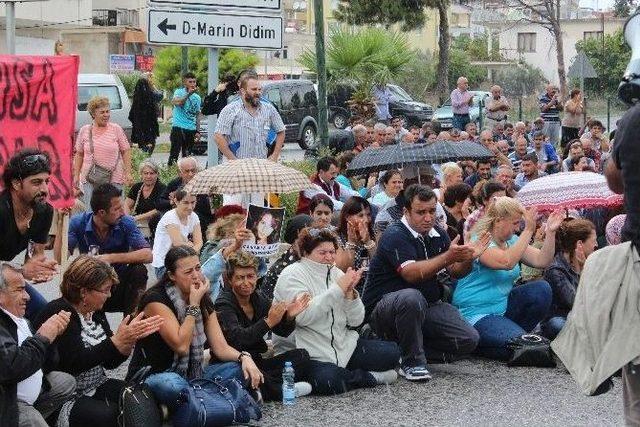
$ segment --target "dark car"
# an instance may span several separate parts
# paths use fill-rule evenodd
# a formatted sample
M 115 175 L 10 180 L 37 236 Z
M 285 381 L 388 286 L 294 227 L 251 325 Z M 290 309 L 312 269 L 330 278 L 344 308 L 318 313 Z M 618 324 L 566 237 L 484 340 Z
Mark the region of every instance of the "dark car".
M 285 136 L 285 143 L 298 143 L 302 149 L 306 149 L 314 144 L 318 130 L 317 119 L 318 114 L 317 101 L 317 94 L 313 82 L 306 80 L 274 80 L 272 81 L 262 81 L 262 97 L 272 103 L 278 111 L 286 127 Z M 206 153 L 209 133 L 202 125 L 203 119 L 201 125 L 201 139 L 194 144 L 193 153 L 198 154 Z M 230 102 L 238 102 L 237 98 L 228 100 Z
M 425 103 L 413 100 L 409 94 L 400 86 L 393 84 L 386 84 L 393 97 L 389 104 L 390 113 L 394 117 L 403 117 L 406 125 L 409 126 L 413 125 L 420 126 L 426 121 L 430 121 L 433 115 L 433 107 Z M 347 102 L 352 96 L 354 89 L 347 85 L 336 85 L 332 91 L 328 94 L 329 120 L 333 123 L 336 128 L 341 129 L 345 128 L 351 115 Z

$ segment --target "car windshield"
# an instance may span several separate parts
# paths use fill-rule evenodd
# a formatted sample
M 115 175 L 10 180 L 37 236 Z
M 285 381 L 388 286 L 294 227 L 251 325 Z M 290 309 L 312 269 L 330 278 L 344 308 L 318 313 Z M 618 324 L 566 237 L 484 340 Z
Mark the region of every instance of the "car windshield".
M 393 94 L 395 98 L 401 101 L 413 101 L 413 100 L 409 94 L 400 87 L 395 85 L 388 85 L 389 91 Z
M 117 86 L 87 86 L 81 85 L 78 89 L 78 111 L 87 111 L 87 106 L 90 99 L 96 96 L 106 96 L 109 100 L 110 110 L 119 110 L 123 108 L 118 88 Z

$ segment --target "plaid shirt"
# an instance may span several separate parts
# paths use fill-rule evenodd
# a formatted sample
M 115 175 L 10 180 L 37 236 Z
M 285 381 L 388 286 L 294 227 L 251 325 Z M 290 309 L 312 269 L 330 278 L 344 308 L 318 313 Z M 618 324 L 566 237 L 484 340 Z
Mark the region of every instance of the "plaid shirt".
M 243 102 L 239 100 L 229 104 L 221 111 L 216 124 L 216 133 L 227 136 L 230 144 L 239 143 L 239 147 L 235 154 L 238 159 L 249 158 L 267 158 L 268 151 L 266 143 L 269 132 L 272 129 L 279 133 L 285 130 L 285 126 L 276 108 L 269 102 L 261 99 L 259 106 L 256 110 L 255 116 L 248 111 Z

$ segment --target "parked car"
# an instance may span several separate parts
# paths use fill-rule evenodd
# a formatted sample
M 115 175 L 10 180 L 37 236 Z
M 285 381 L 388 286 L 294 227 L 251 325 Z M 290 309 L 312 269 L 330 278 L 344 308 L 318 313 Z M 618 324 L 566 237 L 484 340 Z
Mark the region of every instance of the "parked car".
M 451 104 L 451 100 L 449 97 L 433 114 L 433 119 L 438 121 L 444 130 L 452 128 L 453 114 Z M 475 93 L 473 104 L 469 111 L 471 121 L 479 125 L 479 120 L 480 112 L 479 103 L 482 98 L 483 101 L 483 115 L 485 114 L 486 110 L 484 109 L 484 105 L 486 105 L 486 98 L 490 96 L 490 92 L 480 91 L 471 91 Z
M 124 86 L 117 75 L 107 74 L 78 74 L 78 95 L 75 130 L 76 135 L 81 127 L 92 122 L 92 119 L 87 110 L 88 101 L 95 96 L 104 96 L 108 98 L 110 102 L 111 116 L 110 121 L 119 125 L 123 128 L 128 139 L 131 138 L 132 125 L 128 118 L 131 106 L 129 99 Z
M 393 84 L 386 84 L 394 98 L 389 103 L 390 112 L 393 117 L 402 116 L 407 126 L 413 125 L 421 126 L 423 122 L 431 120 L 433 113 L 433 108 L 428 104 L 413 100 L 409 94 L 400 86 Z M 336 128 L 343 129 L 347 126 L 351 113 L 349 108 L 347 102 L 352 96 L 354 89 L 348 85 L 337 85 L 328 95 L 329 121 L 333 123 Z
M 285 143 L 298 143 L 302 149 L 306 149 L 314 145 L 318 129 L 317 118 L 318 114 L 317 101 L 317 94 L 313 82 L 306 80 L 284 80 L 262 81 L 262 97 L 272 103 L 280 114 L 285 125 Z M 205 119 L 201 117 L 200 126 L 200 140 L 195 142 L 192 152 L 198 155 L 206 154 L 209 134 Z M 231 98 L 228 102 L 236 102 L 239 98 Z

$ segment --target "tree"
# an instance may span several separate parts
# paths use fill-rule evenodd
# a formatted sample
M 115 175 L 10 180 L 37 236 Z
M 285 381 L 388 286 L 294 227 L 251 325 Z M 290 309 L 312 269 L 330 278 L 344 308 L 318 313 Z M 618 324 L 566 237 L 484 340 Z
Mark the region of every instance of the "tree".
M 604 40 L 604 49 L 601 38 L 587 38 L 586 40 L 576 43 L 576 50 L 583 51 L 590 61 L 599 77 L 598 80 L 587 80 L 585 84 L 588 90 L 594 90 L 600 92 L 602 88 L 597 84 L 599 79 L 602 82 L 605 92 L 612 94 L 616 92 L 622 77 L 630 60 L 631 54 L 631 50 L 626 43 L 624 38 L 623 31 L 620 29 L 614 33 L 605 35 Z
M 158 54 L 154 68 L 155 81 L 159 87 L 168 91 L 172 91 L 181 86 L 181 48 L 178 46 L 173 46 L 162 49 Z M 236 75 L 243 69 L 255 68 L 259 62 L 258 56 L 238 49 L 220 49 L 219 66 L 219 73 L 221 76 L 228 73 Z M 207 75 L 208 71 L 207 48 L 190 48 L 188 52 L 188 69 L 196 75 L 198 86 L 206 93 L 208 88 Z
M 526 21 L 540 25 L 548 30 L 554 38 L 556 46 L 557 68 L 561 94 L 563 98 L 567 96 L 567 80 L 564 59 L 564 49 L 562 35 L 561 20 L 561 6 L 562 0 L 538 0 L 534 2 L 530 0 L 515 0 L 517 4 L 529 13 L 529 17 L 523 19 Z
M 355 85 L 355 91 L 352 98 L 352 103 L 355 114 L 365 117 L 371 117 L 375 112 L 372 99 L 372 87 L 377 84 L 385 84 L 392 81 L 401 74 L 404 68 L 414 57 L 414 52 L 409 48 L 406 37 L 400 33 L 377 28 L 366 27 L 355 29 L 347 29 L 338 27 L 330 32 L 326 50 L 326 67 L 328 84 L 346 83 Z M 302 66 L 311 71 L 316 71 L 316 55 L 314 51 L 306 50 L 299 60 Z
M 634 10 L 636 6 L 636 0 L 615 0 L 613 7 L 614 16 L 619 17 L 629 17 L 633 8 Z
M 513 67 L 499 72 L 496 77 L 494 82 L 501 87 L 506 95 L 513 97 L 521 97 L 529 95 L 538 91 L 545 80 L 544 74 L 541 70 L 526 63 L 522 63 L 517 67 Z
M 378 24 L 388 27 L 394 24 L 400 24 L 403 31 L 408 31 L 422 27 L 425 23 L 425 16 L 424 12 L 425 8 L 437 9 L 439 18 L 438 63 L 437 74 L 437 89 L 438 95 L 442 101 L 449 91 L 448 73 L 450 40 L 448 14 L 449 0 L 340 0 L 335 16 L 340 21 L 355 25 L 373 25 Z

